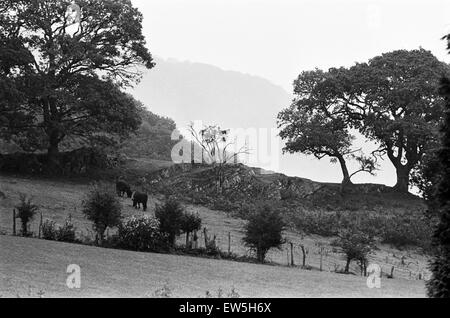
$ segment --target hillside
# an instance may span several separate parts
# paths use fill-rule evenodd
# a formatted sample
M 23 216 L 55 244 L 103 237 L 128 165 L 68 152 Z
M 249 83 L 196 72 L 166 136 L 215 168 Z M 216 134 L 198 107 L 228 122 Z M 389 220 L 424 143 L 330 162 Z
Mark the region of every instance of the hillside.
M 32 178 L 16 177 L 0 175 L 0 191 L 4 193 L 4 197 L 0 197 L 0 234 L 12 234 L 12 210 L 18 202 L 21 193 L 25 193 L 33 198 L 33 202 L 39 206 L 44 218 L 52 220 L 61 226 L 70 215 L 77 230 L 77 235 L 83 240 L 92 240 L 93 236 L 92 225 L 81 213 L 81 202 L 89 188 L 89 180 L 55 180 Z M 198 213 L 202 219 L 203 226 L 207 228 L 210 235 L 216 235 L 218 247 L 224 251 L 228 251 L 228 237 L 231 236 L 231 251 L 240 256 L 248 255 L 248 250 L 242 245 L 243 229 L 246 220 L 234 217 L 233 212 L 225 212 L 218 209 L 211 209 L 202 205 L 185 202 L 184 205 L 189 212 Z M 420 274 L 424 278 L 428 277 L 427 264 L 427 257 L 415 249 L 406 249 L 400 250 L 383 243 L 374 254 L 370 256 L 370 261 L 380 265 L 387 274 L 395 265 L 395 278 L 417 280 Z M 308 252 L 306 263 L 314 272 L 319 270 L 321 257 L 318 253 L 319 249 L 318 244 L 323 244 L 328 247 L 329 251 L 322 259 L 324 272 L 333 272 L 345 265 L 343 255 L 329 247 L 333 237 L 328 237 L 312 234 L 303 234 L 293 228 L 285 232 L 288 242 L 293 242 L 295 248 L 294 255 L 296 265 L 301 265 L 302 257 L 300 245 L 304 245 Z M 281 250 L 275 249 L 269 253 L 268 260 L 274 264 L 286 265 L 289 248 L 289 244 L 284 244 Z M 141 215 L 142 211 L 133 209 L 131 205 L 131 199 L 121 199 L 123 216 Z M 163 163 L 155 161 L 151 162 L 135 161 L 132 169 L 159 169 Z M 154 215 L 155 205 L 161 202 L 164 198 L 163 194 L 150 195 L 148 215 Z M 30 230 L 36 234 L 38 234 L 39 216 L 31 222 Z M 351 271 L 358 274 L 359 270 L 357 263 L 352 263 Z M 318 220 L 319 212 L 312 211 L 313 220 Z M 199 233 L 199 243 L 203 246 L 203 234 Z M 184 244 L 184 237 L 179 237 L 179 243 Z M 115 188 L 112 181 L 111 188 Z
M 287 176 L 283 174 L 268 172 L 258 168 L 252 168 L 242 164 L 232 165 L 226 165 L 223 170 L 223 190 L 218 194 L 216 180 L 219 169 L 208 165 L 194 164 L 179 164 L 157 170 L 141 171 L 147 180 L 148 186 L 147 190 L 155 193 L 162 192 L 180 196 L 194 201 L 205 199 L 200 203 L 214 203 L 209 200 L 226 199 L 237 206 L 244 202 L 254 202 L 267 200 L 295 204 L 308 208 L 317 207 L 335 209 L 369 210 L 378 207 L 403 208 L 410 211 L 424 211 L 425 205 L 420 198 L 411 194 L 406 195 L 394 193 L 390 187 L 372 184 L 356 184 L 342 193 L 340 184 L 316 182 L 305 178 Z

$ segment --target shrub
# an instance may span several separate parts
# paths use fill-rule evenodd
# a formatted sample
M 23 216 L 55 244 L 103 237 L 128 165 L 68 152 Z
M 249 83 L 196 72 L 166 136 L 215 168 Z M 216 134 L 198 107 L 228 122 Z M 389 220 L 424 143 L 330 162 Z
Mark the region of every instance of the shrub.
M 184 213 L 184 209 L 180 203 L 174 199 L 168 199 L 161 205 L 157 205 L 155 211 L 155 217 L 159 220 L 160 226 L 160 231 L 167 235 L 167 241 L 170 246 L 174 247 L 176 237 L 181 234 L 182 230 L 181 228 L 183 223 Z
M 120 247 L 137 251 L 161 251 L 165 246 L 166 238 L 160 233 L 158 220 L 154 218 L 146 216 L 137 218 L 132 217 L 120 225 L 118 231 L 118 243 Z
M 76 242 L 76 229 L 72 222 L 72 218 L 69 214 L 68 220 L 67 218 L 63 226 L 58 229 L 56 233 L 56 240 L 61 242 L 65 242 L 72 243 Z
M 282 234 L 285 227 L 285 224 L 280 214 L 268 205 L 265 205 L 259 209 L 249 217 L 247 224 L 245 226 L 245 235 L 243 239 L 246 246 L 255 251 L 259 262 L 263 263 L 267 252 L 272 248 L 280 248 L 284 241 Z
M 15 207 L 18 211 L 17 216 L 21 220 L 22 230 L 22 235 L 25 236 L 29 236 L 28 229 L 28 224 L 34 217 L 38 210 L 38 206 L 32 203 L 32 199 L 31 198 L 27 198 L 27 196 L 22 194 L 21 196 L 20 194 L 20 204 Z
M 328 237 L 335 236 L 338 231 L 338 223 L 340 222 L 340 218 L 338 214 L 334 213 L 315 212 L 305 211 L 299 211 L 293 218 L 293 222 L 296 228 L 300 230 L 306 234 L 314 234 L 319 235 L 324 237 Z
M 198 214 L 186 213 L 184 213 L 184 214 L 181 221 L 181 229 L 185 234 L 186 232 L 186 246 L 188 246 L 189 242 L 189 234 L 200 230 L 202 225 L 202 221 Z
M 332 245 L 340 248 L 342 253 L 346 255 L 346 260 L 345 273 L 348 273 L 351 261 L 355 260 L 359 261 L 364 269 L 366 268 L 368 255 L 372 253 L 372 252 L 376 247 L 374 235 L 366 229 L 362 230 L 357 224 L 353 224 L 353 225 L 339 231 L 338 235 L 338 239 L 333 242 Z
M 42 238 L 46 240 L 56 240 L 58 232 L 57 228 L 56 227 L 56 223 L 53 221 L 46 219 L 43 223 L 41 228 L 42 232 Z
M 82 212 L 87 218 L 89 220 L 93 222 L 93 229 L 97 232 L 96 241 L 98 245 L 102 245 L 105 232 L 108 227 L 114 227 L 119 225 L 121 221 L 121 205 L 114 191 L 111 191 L 110 187 L 104 184 L 95 184 L 87 194 L 82 204 Z
M 72 222 L 71 215 L 66 220 L 63 226 L 58 228 L 55 222 L 51 220 L 46 219 L 43 223 L 41 227 L 42 233 L 42 238 L 46 240 L 50 240 L 64 242 L 72 243 L 76 242 L 76 229 Z
M 431 246 L 432 226 L 431 221 L 424 217 L 420 217 L 404 214 L 406 215 L 394 215 L 384 220 L 381 236 L 382 236 L 382 243 L 390 244 L 398 248 L 409 246 L 419 246 L 427 250 Z

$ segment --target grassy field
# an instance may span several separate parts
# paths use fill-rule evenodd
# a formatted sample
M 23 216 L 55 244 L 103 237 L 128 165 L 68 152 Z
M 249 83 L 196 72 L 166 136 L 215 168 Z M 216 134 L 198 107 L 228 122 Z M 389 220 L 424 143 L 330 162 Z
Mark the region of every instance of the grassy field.
M 44 219 L 48 218 L 61 225 L 70 214 L 80 237 L 93 237 L 91 223 L 84 218 L 81 212 L 81 203 L 84 194 L 89 189 L 89 184 L 77 182 L 30 179 L 0 176 L 0 190 L 6 195 L 6 199 L 0 199 L 0 233 L 12 234 L 12 210 L 19 200 L 20 193 L 25 193 L 33 197 L 35 203 L 39 205 Z M 231 252 L 240 255 L 247 255 L 248 251 L 242 244 L 244 220 L 233 218 L 224 212 L 211 210 L 200 206 L 186 205 L 188 211 L 199 213 L 210 236 L 217 235 L 217 244 L 224 251 L 228 251 L 228 235 L 231 234 Z M 304 245 L 308 253 L 307 258 L 307 265 L 312 266 L 314 270 L 319 270 L 322 257 L 322 270 L 329 272 L 344 268 L 344 262 L 341 255 L 328 246 L 331 240 L 316 236 L 302 236 L 289 230 L 285 234 L 289 242 L 294 242 L 294 260 L 296 265 L 300 265 L 302 258 L 300 244 Z M 396 278 L 415 280 L 421 274 L 423 278 L 428 278 L 427 260 L 425 256 L 410 250 L 401 251 L 387 246 L 380 246 L 379 250 L 371 256 L 370 261 L 380 265 L 384 273 L 389 273 L 394 265 Z M 274 250 L 269 253 L 268 260 L 281 265 L 287 265 L 290 254 L 289 245 L 287 244 L 280 250 Z M 130 199 L 122 199 L 123 215 L 128 216 L 144 213 L 132 208 Z M 157 204 L 161 198 L 153 196 L 150 200 L 148 214 L 152 215 Z M 39 216 L 31 223 L 31 231 L 38 233 Z M 328 251 L 321 256 L 319 252 L 319 244 L 326 246 Z M 203 233 L 200 233 L 199 242 L 200 246 L 204 245 Z M 358 274 L 358 267 L 353 263 L 352 270 Z M 179 241 L 182 245 L 185 237 L 180 237 Z M 19 219 L 16 224 L 19 228 Z
M 369 289 L 363 277 L 302 270 L 293 268 L 242 263 L 158 254 L 130 252 L 16 237 L 0 236 L 0 297 L 7 297 L 90 297 L 152 297 L 157 290 L 167 286 L 171 291 L 173 297 L 204 297 L 207 291 L 217 294 L 219 287 L 226 295 L 233 287 L 241 297 L 425 297 L 425 289 L 423 281 L 397 280 L 382 279 L 381 289 Z M 69 264 L 78 264 L 81 269 L 81 289 L 72 291 L 66 285 L 67 274 L 66 269 Z

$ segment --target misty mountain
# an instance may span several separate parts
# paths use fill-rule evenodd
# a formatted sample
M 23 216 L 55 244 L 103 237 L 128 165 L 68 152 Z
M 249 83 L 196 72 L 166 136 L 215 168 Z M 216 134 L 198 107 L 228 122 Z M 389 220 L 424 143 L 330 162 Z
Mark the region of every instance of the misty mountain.
M 133 95 L 147 106 L 151 111 L 174 119 L 180 129 L 193 121 L 201 120 L 205 125 L 219 125 L 224 128 L 269 128 L 276 127 L 276 117 L 278 112 L 289 104 L 292 97 L 282 88 L 273 84 L 265 79 L 233 71 L 225 71 L 217 67 L 201 63 L 181 62 L 172 59 L 166 60 L 158 58 L 154 69 L 146 72 L 141 83 L 135 88 Z

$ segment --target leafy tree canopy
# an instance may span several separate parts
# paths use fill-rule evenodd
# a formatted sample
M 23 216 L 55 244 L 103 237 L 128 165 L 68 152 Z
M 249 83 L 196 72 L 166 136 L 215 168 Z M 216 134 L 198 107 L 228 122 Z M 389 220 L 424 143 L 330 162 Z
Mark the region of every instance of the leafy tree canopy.
M 368 139 L 377 142 L 379 148 L 372 154 L 378 157 L 387 156 L 397 170 L 397 183 L 395 188 L 401 192 L 407 192 L 410 182 L 410 173 L 421 161 L 426 152 L 435 144 L 439 123 L 442 119 L 444 99 L 439 95 L 438 88 L 441 77 L 449 71 L 448 65 L 441 62 L 428 51 L 420 49 L 411 51 L 401 50 L 390 52 L 374 58 L 365 63 L 359 63 L 349 68 L 333 68 L 326 72 L 318 70 L 301 74 L 295 84 L 294 92 L 298 97 L 290 109 L 300 113 L 289 118 L 289 111 L 280 114 L 281 124 L 290 127 L 284 130 L 284 137 L 288 139 L 288 150 L 323 155 L 322 150 L 333 150 L 332 154 L 347 151 L 351 140 L 348 129 L 357 129 Z M 298 144 L 305 143 L 301 134 L 306 135 L 306 145 L 311 144 L 316 147 L 304 149 L 305 145 L 297 150 L 290 142 L 300 136 Z M 297 126 L 297 131 L 291 128 Z M 316 129 L 322 125 L 323 129 Z M 308 129 L 304 129 L 305 123 Z
M 6 96 L 0 104 L 0 120 L 4 128 L 0 131 L 4 137 L 13 138 L 28 150 L 48 149 L 50 163 L 55 160 L 60 142 L 71 137 L 81 138 L 89 142 L 94 139 L 113 142 L 116 138 L 125 136 L 140 126 L 139 110 L 135 101 L 120 90 L 138 82 L 140 78 L 139 66 L 153 67 L 153 59 L 146 47 L 146 42 L 142 33 L 142 16 L 129 0 L 78 0 L 77 5 L 83 10 L 75 33 L 69 34 L 66 29 L 70 25 L 66 11 L 71 2 L 54 0 L 20 0 L 18 1 L 1 1 L 0 7 L 0 85 L 5 89 L 2 94 Z

